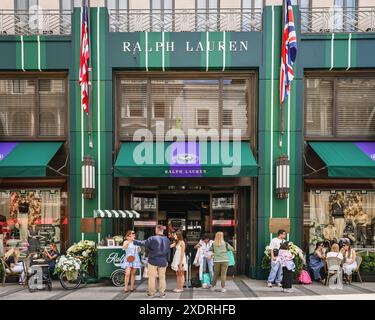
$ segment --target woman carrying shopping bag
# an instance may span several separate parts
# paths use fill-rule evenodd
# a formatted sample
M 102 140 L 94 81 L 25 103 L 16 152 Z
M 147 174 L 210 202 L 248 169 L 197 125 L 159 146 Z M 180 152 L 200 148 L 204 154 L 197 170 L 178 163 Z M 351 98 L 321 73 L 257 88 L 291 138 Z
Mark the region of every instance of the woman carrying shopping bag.
M 210 251 L 212 251 L 212 256 L 208 259 L 214 259 L 214 275 L 212 283 L 211 291 L 215 291 L 216 289 L 215 287 L 220 274 L 221 282 L 221 292 L 224 293 L 226 292 L 225 285 L 227 275 L 227 271 L 230 264 L 233 265 L 233 261 L 234 255 L 233 256 L 234 248 L 230 244 L 224 241 L 224 237 L 223 232 L 216 232 L 215 239 Z

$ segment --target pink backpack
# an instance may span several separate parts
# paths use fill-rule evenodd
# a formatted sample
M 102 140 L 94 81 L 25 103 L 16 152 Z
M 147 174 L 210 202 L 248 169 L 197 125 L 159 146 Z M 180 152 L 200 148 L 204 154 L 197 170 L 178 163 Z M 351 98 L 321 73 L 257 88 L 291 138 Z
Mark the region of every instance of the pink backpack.
M 298 278 L 299 283 L 304 284 L 311 284 L 312 282 L 311 278 L 309 274 L 306 270 L 302 270 Z

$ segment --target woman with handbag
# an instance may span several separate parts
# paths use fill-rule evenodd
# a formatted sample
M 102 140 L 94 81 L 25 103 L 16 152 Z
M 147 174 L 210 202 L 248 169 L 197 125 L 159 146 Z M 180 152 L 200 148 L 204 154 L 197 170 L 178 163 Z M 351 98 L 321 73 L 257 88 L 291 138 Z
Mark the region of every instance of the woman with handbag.
M 171 248 L 175 248 L 175 252 L 171 266 L 171 268 L 175 271 L 176 271 L 177 282 L 176 289 L 173 290 L 174 292 L 179 293 L 183 292 L 183 288 L 185 280 L 184 274 L 187 270 L 187 266 L 185 250 L 186 245 L 185 244 L 182 231 L 178 230 L 174 235 L 174 239 L 175 241 L 172 245 L 171 243 Z
M 233 257 L 234 248 L 228 243 L 224 241 L 224 237 L 223 232 L 217 232 L 215 236 L 214 242 L 210 250 L 213 252 L 209 259 L 213 257 L 214 261 L 214 275 L 212 283 L 211 291 L 216 291 L 215 287 L 220 274 L 221 282 L 221 292 L 224 293 L 226 292 L 225 285 L 227 274 L 228 267 L 231 261 L 232 266 L 233 264 Z
M 133 292 L 134 290 L 135 277 L 137 270 L 141 268 L 141 263 L 139 255 L 140 250 L 139 246 L 134 245 L 133 240 L 134 235 L 135 237 L 135 233 L 132 229 L 126 233 L 125 240 L 123 244 L 123 250 L 126 252 L 124 260 L 121 267 L 125 270 L 125 277 L 124 292 L 128 294 L 128 289 L 129 279 L 130 277 L 131 286 L 130 291 Z

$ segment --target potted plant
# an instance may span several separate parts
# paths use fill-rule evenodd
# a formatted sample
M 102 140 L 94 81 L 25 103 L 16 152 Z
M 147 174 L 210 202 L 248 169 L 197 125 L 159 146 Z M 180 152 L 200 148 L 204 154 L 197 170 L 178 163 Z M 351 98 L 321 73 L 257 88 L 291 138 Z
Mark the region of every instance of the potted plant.
M 290 252 L 294 255 L 295 271 L 294 270 L 295 279 L 297 279 L 302 270 L 305 263 L 305 258 L 302 250 L 296 245 L 292 242 L 289 242 L 289 248 Z M 264 254 L 261 265 L 261 268 L 265 270 L 270 271 L 271 260 L 270 249 L 268 245 L 265 249 Z
M 363 260 L 362 261 L 360 268 L 360 272 L 362 280 L 362 281 L 367 282 L 375 282 L 375 253 L 371 253 L 368 255 L 362 255 Z

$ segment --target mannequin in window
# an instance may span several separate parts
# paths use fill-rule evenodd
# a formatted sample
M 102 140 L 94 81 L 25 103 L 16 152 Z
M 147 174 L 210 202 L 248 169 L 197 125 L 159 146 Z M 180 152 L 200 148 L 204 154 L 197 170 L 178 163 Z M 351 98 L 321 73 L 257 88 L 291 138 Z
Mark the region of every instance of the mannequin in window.
M 355 236 L 356 232 L 356 228 L 354 223 L 354 219 L 352 216 L 348 216 L 348 217 L 346 220 L 346 225 L 343 234 L 344 237 L 350 239 L 351 242 L 352 240 L 352 243 L 355 243 L 356 238 Z
M 328 224 L 323 230 L 323 236 L 325 240 L 329 240 L 330 241 L 336 238 L 337 238 L 337 233 L 336 229 L 333 224 Z
M 35 221 L 29 226 L 28 230 L 28 234 L 29 250 L 28 248 L 29 253 L 31 253 L 38 252 L 40 249 L 40 241 L 39 243 L 40 236 L 40 232 L 39 228 L 35 222 Z
M 28 224 L 29 204 L 29 200 L 25 197 L 27 196 L 21 196 L 20 200 L 18 202 L 18 219 L 20 234 L 20 238 L 21 242 L 27 242 L 28 238 L 28 231 L 27 233 L 28 228 Z
M 332 214 L 334 225 L 336 229 L 337 233 L 337 237 L 340 238 L 344 235 L 343 234 L 345 226 L 344 212 L 345 206 L 343 200 L 343 195 L 339 193 L 339 194 L 336 195 L 334 202 L 332 205 Z
M 368 219 L 368 215 L 364 212 L 362 208 L 359 208 L 358 214 L 355 217 L 354 223 L 355 222 L 356 223 L 357 231 L 357 241 L 364 247 L 365 247 L 367 239 L 367 231 Z

